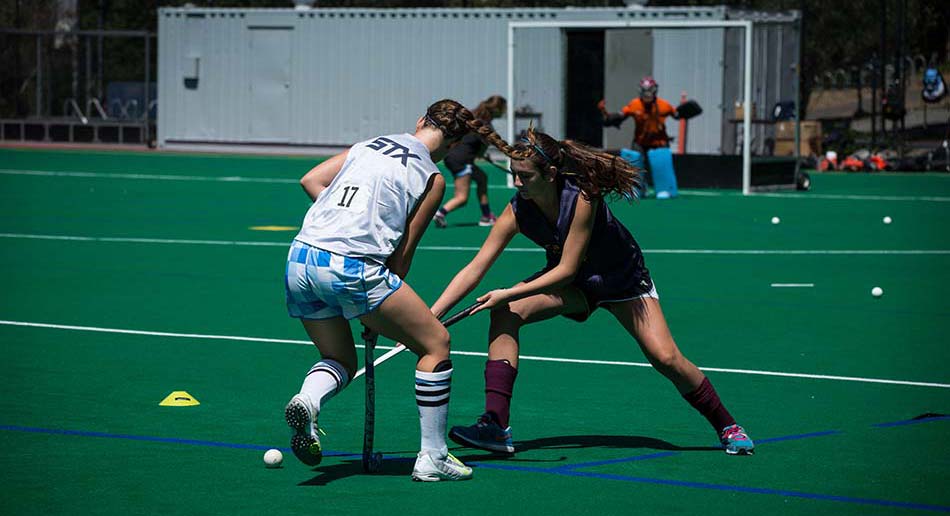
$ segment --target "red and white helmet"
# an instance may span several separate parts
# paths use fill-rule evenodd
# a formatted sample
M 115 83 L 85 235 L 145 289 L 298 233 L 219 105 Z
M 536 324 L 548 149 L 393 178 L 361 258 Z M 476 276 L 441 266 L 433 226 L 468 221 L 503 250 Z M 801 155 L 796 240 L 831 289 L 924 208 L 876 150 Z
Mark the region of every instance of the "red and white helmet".
M 658 88 L 658 84 L 657 83 L 652 76 L 646 76 L 641 79 L 639 85 L 641 92 L 647 92 L 655 94 Z

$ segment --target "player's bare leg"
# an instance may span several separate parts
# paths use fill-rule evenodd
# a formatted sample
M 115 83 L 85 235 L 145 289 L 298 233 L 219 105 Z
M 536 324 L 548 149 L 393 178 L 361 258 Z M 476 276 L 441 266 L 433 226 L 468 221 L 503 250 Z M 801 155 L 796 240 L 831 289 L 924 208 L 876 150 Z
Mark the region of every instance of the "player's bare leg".
M 454 178 L 454 190 L 453 197 L 440 208 L 433 218 L 434 222 L 438 228 L 444 228 L 447 226 L 446 215 L 454 210 L 467 204 L 470 194 L 471 174 Z
M 412 475 L 413 479 L 419 481 L 461 480 L 472 478 L 472 470 L 449 454 L 445 440 L 452 367 L 449 357 L 450 341 L 448 332 L 409 285 L 404 282 L 400 288 L 392 294 L 374 311 L 360 318 L 363 323 L 381 335 L 405 345 L 419 357 L 416 367 L 415 386 L 417 404 L 420 415 L 421 444 Z
M 482 214 L 479 220 L 479 225 L 484 227 L 494 225 L 497 217 L 490 211 L 488 196 L 488 181 L 487 176 L 483 170 L 476 167 L 472 175 L 472 179 L 476 184 L 476 193 Z
M 312 366 L 305 378 L 299 393 L 292 398 L 285 408 L 285 421 L 292 430 L 291 447 L 295 455 L 304 463 L 311 466 L 319 464 L 322 459 L 322 448 L 318 433 L 318 417 L 323 405 L 331 398 L 343 390 L 356 369 L 356 351 L 349 324 L 343 317 L 334 317 L 326 320 L 314 320 L 302 319 L 302 323 L 309 337 L 319 350 L 321 355 L 321 360 Z
M 635 338 L 644 354 L 655 369 L 671 381 L 682 395 L 697 389 L 705 378 L 704 374 L 681 353 L 672 336 L 658 301 L 654 298 L 646 297 L 620 303 L 612 303 L 606 307 L 629 333 Z
M 714 429 L 728 454 L 753 454 L 754 443 L 737 423 L 722 403 L 717 392 L 705 375 L 681 353 L 670 332 L 658 300 L 651 297 L 644 297 L 639 299 L 607 305 L 608 309 L 637 341 L 642 351 L 654 368 L 670 380 L 687 402 L 703 415 Z

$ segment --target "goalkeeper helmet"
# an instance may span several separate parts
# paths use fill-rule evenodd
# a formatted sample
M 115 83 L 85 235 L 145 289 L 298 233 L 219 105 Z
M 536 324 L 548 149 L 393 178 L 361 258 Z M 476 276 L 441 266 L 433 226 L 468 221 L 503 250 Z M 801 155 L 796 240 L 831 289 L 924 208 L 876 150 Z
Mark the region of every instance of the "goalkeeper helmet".
M 657 83 L 652 76 L 646 76 L 639 82 L 641 100 L 642 99 L 646 101 L 651 101 L 655 99 L 658 87 Z

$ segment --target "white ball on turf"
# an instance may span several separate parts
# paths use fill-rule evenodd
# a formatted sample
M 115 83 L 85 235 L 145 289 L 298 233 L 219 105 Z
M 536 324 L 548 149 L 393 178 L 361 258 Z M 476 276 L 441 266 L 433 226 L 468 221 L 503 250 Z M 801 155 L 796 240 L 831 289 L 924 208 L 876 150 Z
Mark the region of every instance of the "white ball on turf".
M 269 449 L 264 453 L 263 459 L 264 463 L 267 468 L 277 468 L 281 467 L 283 458 L 281 451 L 277 449 Z
M 883 223 L 886 224 L 891 224 L 892 220 L 893 219 L 889 216 L 885 216 L 883 219 Z
M 873 287 L 871 291 L 873 297 L 881 297 L 883 294 L 883 289 L 879 287 Z
M 774 224 L 779 224 L 780 222 L 780 218 L 776 216 L 771 218 L 771 223 Z

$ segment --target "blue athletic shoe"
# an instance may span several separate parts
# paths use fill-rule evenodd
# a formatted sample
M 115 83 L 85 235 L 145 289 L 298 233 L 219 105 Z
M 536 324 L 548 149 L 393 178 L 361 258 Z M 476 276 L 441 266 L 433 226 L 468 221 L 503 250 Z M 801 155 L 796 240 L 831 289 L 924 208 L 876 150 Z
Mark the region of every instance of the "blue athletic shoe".
M 724 429 L 721 436 L 721 442 L 726 453 L 732 455 L 750 455 L 754 454 L 754 444 L 741 426 L 734 424 Z
M 449 437 L 455 442 L 463 446 L 467 446 L 489 451 L 513 454 L 515 450 L 512 439 L 511 427 L 503 429 L 487 414 L 483 414 L 473 426 L 454 426 L 449 433 Z

